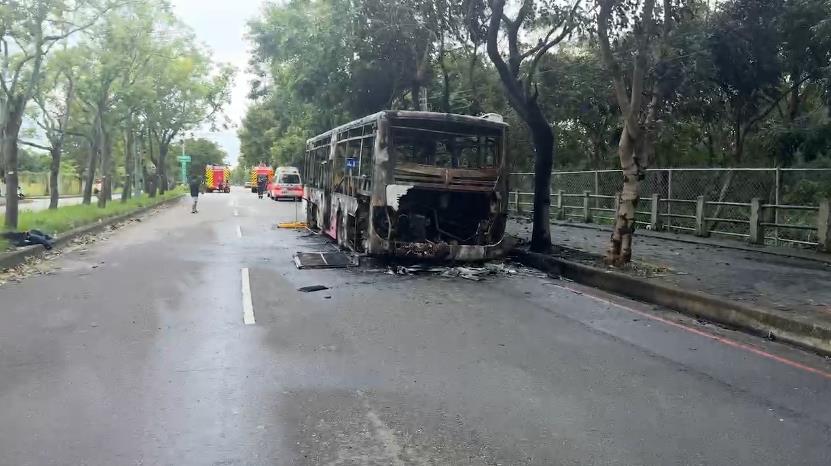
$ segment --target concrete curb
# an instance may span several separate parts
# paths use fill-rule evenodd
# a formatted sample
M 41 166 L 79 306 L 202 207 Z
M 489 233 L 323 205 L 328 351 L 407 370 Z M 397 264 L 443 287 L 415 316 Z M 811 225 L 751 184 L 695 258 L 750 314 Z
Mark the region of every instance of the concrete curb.
M 143 214 L 153 209 L 166 206 L 181 200 L 185 195 L 181 195 L 158 203 L 150 206 L 143 207 L 135 211 L 121 215 L 104 219 L 95 223 L 79 227 L 64 233 L 55 238 L 54 244 L 54 248 L 58 248 L 65 245 L 76 238 L 86 234 L 95 233 L 109 226 Z M 41 257 L 46 251 L 42 245 L 34 245 L 21 248 L 15 251 L 4 253 L 0 253 L 0 270 L 11 268 L 21 264 L 31 257 Z
M 617 272 L 584 265 L 548 255 L 516 249 L 512 255 L 524 265 L 567 278 L 576 282 L 628 297 L 669 308 L 697 318 L 702 318 L 763 336 L 772 336 L 778 339 L 816 352 L 831 357 L 831 326 L 824 326 L 797 315 L 787 316 L 782 313 L 759 307 L 753 307 L 710 294 L 682 289 Z

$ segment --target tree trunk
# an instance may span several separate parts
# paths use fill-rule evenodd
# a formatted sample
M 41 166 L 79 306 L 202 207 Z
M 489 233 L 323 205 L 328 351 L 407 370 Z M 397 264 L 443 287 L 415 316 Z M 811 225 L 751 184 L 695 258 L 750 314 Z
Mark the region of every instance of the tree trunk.
M 439 59 L 440 67 L 442 71 L 443 86 L 442 91 L 442 111 L 446 113 L 450 113 L 450 81 L 449 72 L 445 60 L 446 56 L 445 49 L 445 38 L 442 32 L 441 37 Z
M 708 167 L 713 167 L 715 159 L 714 141 L 711 130 L 707 128 L 706 135 L 707 141 L 708 163 Z
M 96 169 L 98 164 L 98 156 L 100 144 L 100 137 L 96 131 L 90 143 L 90 152 L 88 160 L 86 180 L 84 188 L 82 204 L 86 205 L 90 205 L 95 178 Z
M 468 78 L 471 89 L 470 106 L 470 113 L 473 115 L 477 115 L 481 114 L 481 107 L 478 96 L 478 82 L 475 78 L 476 65 L 478 59 L 477 50 L 474 48 L 470 63 L 468 69 Z
M 421 93 L 421 88 L 420 83 L 415 79 L 411 84 L 411 106 L 414 111 L 420 110 L 419 102 L 419 98 Z
M 159 154 L 158 158 L 159 162 L 157 166 L 158 183 L 157 186 L 159 194 L 163 195 L 168 188 L 167 182 L 166 158 L 168 153 L 169 143 L 162 141 L 159 144 Z
M 640 182 L 644 175 L 643 170 L 639 163 L 635 153 L 638 141 L 634 139 L 625 124 L 620 139 L 618 149 L 623 175 L 623 185 L 622 190 L 618 195 L 618 208 L 616 213 L 609 247 L 606 257 L 606 262 L 613 265 L 620 266 L 630 261 L 632 256 L 632 241 L 635 228 L 635 215 L 639 199 Z
M 155 197 L 156 193 L 155 183 L 156 169 L 151 174 L 145 165 L 143 168 L 143 176 L 145 183 L 145 191 L 150 198 Z M 158 161 L 157 157 L 154 157 L 152 132 L 148 130 L 147 136 L 148 157 L 155 167 L 158 167 Z
M 535 100 L 529 104 L 527 115 L 527 123 L 530 130 L 535 151 L 534 166 L 534 196 L 532 234 L 530 248 L 533 252 L 547 253 L 551 251 L 550 215 L 551 198 L 550 193 L 551 172 L 553 166 L 554 148 L 554 135 L 552 129 Z
M 798 68 L 791 70 L 791 92 L 788 96 L 788 122 L 792 127 L 797 117 L 799 114 L 799 85 L 800 87 L 799 80 L 800 72 Z
M 51 158 L 50 169 L 50 200 L 49 209 L 57 209 L 59 201 L 59 179 L 60 167 L 62 152 L 62 147 L 59 145 L 54 145 L 50 151 Z
M 10 105 L 8 117 L 2 131 L 2 154 L 4 158 L 6 193 L 5 220 L 5 227 L 10 230 L 16 230 L 18 223 L 18 190 L 19 182 L 17 169 L 18 165 L 18 135 L 22 122 L 23 110 Z
M 109 132 L 103 129 L 103 126 L 101 129 L 101 147 L 102 169 L 102 183 L 98 198 L 98 208 L 105 208 L 109 200 L 111 200 L 112 184 L 112 142 Z
M 741 121 L 740 115 L 736 120 L 735 127 L 735 134 L 733 157 L 734 158 L 733 162 L 738 165 L 741 165 L 743 157 L 744 145 L 744 136 Z
M 135 156 L 134 135 L 132 130 L 128 128 L 126 131 L 125 144 L 125 161 L 126 175 L 121 197 L 121 203 L 126 202 L 132 195 L 134 180 Z

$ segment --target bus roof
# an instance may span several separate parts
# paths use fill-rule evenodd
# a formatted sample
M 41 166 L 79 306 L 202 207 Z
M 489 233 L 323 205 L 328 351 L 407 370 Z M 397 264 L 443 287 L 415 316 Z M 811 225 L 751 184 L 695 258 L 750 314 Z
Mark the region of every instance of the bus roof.
M 443 121 L 457 123 L 463 123 L 492 128 L 508 128 L 507 123 L 496 119 L 490 118 L 491 114 L 481 117 L 468 115 L 422 111 L 388 110 L 384 110 L 378 112 L 336 127 L 328 131 L 308 139 L 307 144 L 318 141 L 327 137 L 331 137 L 332 134 L 362 126 L 377 120 L 384 116 L 400 119 Z

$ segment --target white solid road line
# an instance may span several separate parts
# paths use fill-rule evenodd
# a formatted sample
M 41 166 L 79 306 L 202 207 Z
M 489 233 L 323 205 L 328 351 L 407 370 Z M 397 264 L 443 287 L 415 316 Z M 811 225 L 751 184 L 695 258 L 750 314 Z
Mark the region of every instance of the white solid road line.
M 241 228 L 238 224 L 236 227 L 236 233 L 238 238 L 242 238 L 242 233 Z
M 243 315 L 244 325 L 255 325 L 255 320 L 252 299 L 250 287 L 249 270 L 248 268 L 241 268 L 242 286 Z

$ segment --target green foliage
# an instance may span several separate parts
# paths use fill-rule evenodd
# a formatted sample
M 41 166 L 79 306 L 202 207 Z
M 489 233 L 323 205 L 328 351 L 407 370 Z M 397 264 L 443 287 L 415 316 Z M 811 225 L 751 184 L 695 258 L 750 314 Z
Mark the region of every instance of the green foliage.
M 501 113 L 511 125 L 509 144 L 514 170 L 531 170 L 533 154 L 525 125 L 506 104 L 501 85 L 484 52 L 481 26 L 486 19 L 487 2 L 468 0 L 462 2 L 399 0 L 384 3 L 379 0 L 293 0 L 267 4 L 262 17 L 250 23 L 249 36 L 255 52 L 252 66 L 259 77 L 251 92 L 255 99 L 239 131 L 244 166 L 264 162 L 284 165 L 300 155 L 303 140 L 346 121 L 388 108 L 415 108 L 414 87 L 427 88 L 430 109 L 470 114 Z M 715 3 L 698 0 L 672 1 L 671 32 L 662 59 L 649 69 L 645 85 L 648 94 L 659 80 L 666 96 L 659 110 L 654 166 L 797 166 L 831 155 L 829 128 L 831 87 L 831 4 L 824 0 L 727 0 Z M 622 124 L 609 77 L 595 47 L 593 31 L 581 21 L 569 41 L 543 55 L 536 74 L 540 106 L 557 131 L 556 168 L 617 168 L 616 148 Z M 623 66 L 632 67 L 633 27 L 639 27 L 629 11 L 640 3 L 617 1 L 612 45 Z M 563 11 L 551 2 L 532 2 L 529 24 L 537 31 L 556 23 Z M 663 2 L 658 1 L 656 37 L 663 25 Z M 522 2 L 509 0 L 506 8 L 513 16 Z M 531 49 L 538 37 L 524 38 L 523 51 Z M 581 12 L 592 12 L 597 2 L 586 1 Z
M 43 172 L 48 171 L 50 162 L 50 157 L 46 154 L 40 151 L 34 151 L 20 150 L 18 156 L 19 157 L 18 164 L 18 170 L 26 172 Z
M 187 155 L 191 156 L 190 171 L 190 175 L 204 175 L 205 165 L 221 165 L 227 163 L 227 153 L 214 142 L 210 140 L 201 138 L 189 139 L 185 140 L 185 151 Z

